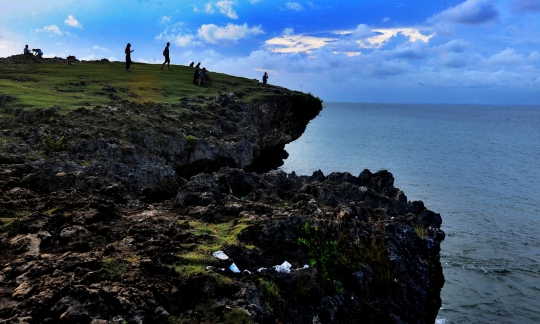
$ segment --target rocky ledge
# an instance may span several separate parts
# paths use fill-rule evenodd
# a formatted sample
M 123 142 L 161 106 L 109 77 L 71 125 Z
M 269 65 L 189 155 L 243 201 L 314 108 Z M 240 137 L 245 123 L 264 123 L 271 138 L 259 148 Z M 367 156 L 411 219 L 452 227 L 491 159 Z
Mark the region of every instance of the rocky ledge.
M 311 177 L 267 170 L 278 167 L 285 156 L 283 146 L 299 137 L 323 106 L 316 98 L 277 87 L 260 87 L 273 95 L 244 104 L 236 95 L 226 94 L 213 98 L 182 98 L 177 105 L 183 110 L 156 103 L 137 104 L 121 100 L 116 105 L 81 108 L 64 115 L 54 108 L 29 111 L 10 107 L 13 97 L 1 94 L 0 145 L 0 323 L 412 323 L 433 323 L 441 304 L 440 293 L 444 280 L 439 259 L 440 244 L 444 237 L 440 215 L 426 209 L 421 201 L 410 202 L 393 184 L 393 177 L 388 171 L 363 171 L 360 175 L 314 172 Z

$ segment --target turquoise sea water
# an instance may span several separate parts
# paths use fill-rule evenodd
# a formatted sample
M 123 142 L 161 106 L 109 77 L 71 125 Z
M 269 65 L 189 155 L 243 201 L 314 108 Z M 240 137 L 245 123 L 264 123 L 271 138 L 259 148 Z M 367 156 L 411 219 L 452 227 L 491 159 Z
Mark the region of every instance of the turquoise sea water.
M 429 209 L 441 214 L 446 238 L 442 246 L 441 260 L 446 281 L 442 291 L 443 305 L 439 312 L 437 323 L 540 323 L 540 107 L 520 106 L 434 105 L 361 104 L 356 103 L 326 103 L 322 113 L 310 123 L 301 138 L 285 147 L 290 155 L 281 169 L 287 172 L 309 175 L 320 168 L 325 174 L 335 171 L 347 171 L 357 176 L 365 167 L 373 172 L 383 169 L 390 171 L 395 177 L 395 186 L 404 191 L 409 200 L 422 200 Z

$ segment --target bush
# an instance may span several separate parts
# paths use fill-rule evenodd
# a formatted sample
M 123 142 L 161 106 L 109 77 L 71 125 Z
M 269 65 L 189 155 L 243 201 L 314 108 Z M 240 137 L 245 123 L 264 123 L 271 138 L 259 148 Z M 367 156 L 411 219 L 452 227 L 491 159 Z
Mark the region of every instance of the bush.
M 66 148 L 67 141 L 64 136 L 62 136 L 56 139 L 55 138 L 50 132 L 43 133 L 43 137 L 42 144 L 46 153 L 62 151 Z

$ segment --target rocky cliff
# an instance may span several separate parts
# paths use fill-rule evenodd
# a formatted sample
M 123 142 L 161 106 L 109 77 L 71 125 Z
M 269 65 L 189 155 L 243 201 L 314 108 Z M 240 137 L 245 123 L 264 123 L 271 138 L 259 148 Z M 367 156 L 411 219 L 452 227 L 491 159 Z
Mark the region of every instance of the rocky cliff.
M 298 138 L 323 107 L 316 97 L 280 88 L 255 84 L 252 89 L 267 95 L 247 102 L 239 100 L 243 94 L 226 92 L 217 96 L 182 97 L 175 104 L 141 103 L 121 99 L 113 105 L 80 108 L 64 114 L 57 108 L 29 110 L 13 107 L 14 96 L 0 94 L 0 168 L 0 323 L 384 323 L 433 323 L 441 303 L 440 293 L 444 280 L 439 260 L 440 244 L 444 237 L 440 216 L 426 209 L 422 202 L 409 202 L 402 191 L 393 186 L 393 176 L 384 170 L 373 174 L 367 170 L 356 176 L 346 173 L 323 174 L 319 171 L 308 177 L 273 171 L 285 156 L 284 145 Z M 239 269 L 239 274 L 229 269 L 232 263 Z

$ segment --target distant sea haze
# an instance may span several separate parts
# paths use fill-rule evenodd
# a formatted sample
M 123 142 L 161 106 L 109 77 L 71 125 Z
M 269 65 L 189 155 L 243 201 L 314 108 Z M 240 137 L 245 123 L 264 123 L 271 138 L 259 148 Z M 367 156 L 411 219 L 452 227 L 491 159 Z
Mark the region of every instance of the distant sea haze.
M 281 169 L 303 175 L 309 175 L 320 168 L 326 175 L 333 171 L 349 172 L 357 176 L 365 167 L 373 172 L 383 169 L 390 171 L 395 176 L 395 186 L 404 191 L 409 200 L 422 200 L 429 209 L 441 214 L 446 238 L 442 245 L 441 260 L 446 281 L 442 293 L 443 304 L 436 323 L 540 323 L 540 107 L 526 106 L 427 105 L 342 103 L 326 103 L 321 115 L 311 122 L 300 139 L 286 146 L 290 155 Z

